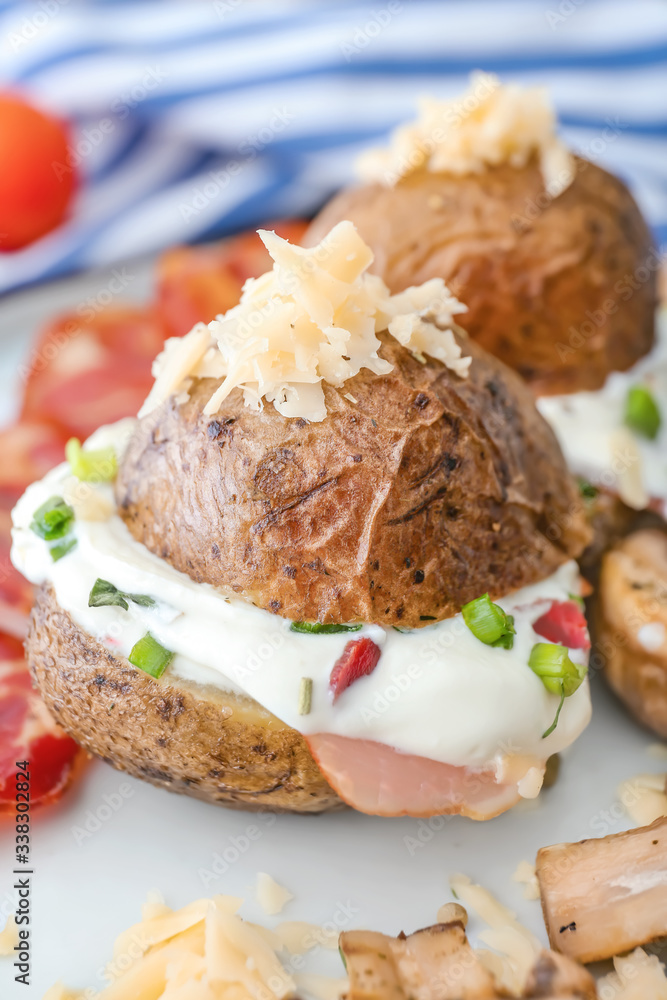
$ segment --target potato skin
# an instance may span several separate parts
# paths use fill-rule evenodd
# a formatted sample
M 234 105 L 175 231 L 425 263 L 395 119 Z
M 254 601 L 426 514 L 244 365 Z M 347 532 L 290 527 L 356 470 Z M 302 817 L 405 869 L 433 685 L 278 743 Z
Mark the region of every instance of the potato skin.
M 27 659 L 35 681 L 51 714 L 80 745 L 120 770 L 164 788 L 223 806 L 259 811 L 315 813 L 345 808 L 317 767 L 302 736 L 253 701 L 177 678 L 155 680 L 131 665 L 124 657 L 117 657 L 79 628 L 60 606 L 50 585 L 38 588 L 26 645 Z
M 649 351 L 653 343 L 657 258 L 650 231 L 629 191 L 621 181 L 590 162 L 576 158 L 577 172 L 572 184 L 558 197 L 550 200 L 535 160 L 522 169 L 502 165 L 477 175 L 461 177 L 423 172 L 411 173 L 392 188 L 377 184 L 344 190 L 329 203 L 311 225 L 304 242 L 314 246 L 339 220 L 350 219 L 377 256 L 371 269 L 382 276 L 393 292 L 441 276 L 469 310 L 462 321 L 469 335 L 528 380 L 537 395 L 599 389 L 610 370 L 625 370 Z M 654 268 L 633 275 L 651 259 Z
M 594 648 L 604 655 L 604 672 L 608 683 L 638 721 L 662 737 L 667 739 L 667 637 L 656 650 L 649 650 L 639 641 L 638 634 L 643 625 L 654 622 L 663 625 L 667 636 L 667 525 L 663 525 L 663 530 L 643 529 L 626 537 L 604 556 L 594 606 Z
M 395 367 L 386 377 L 363 371 L 338 390 L 325 386 L 327 417 L 320 423 L 284 418 L 269 404 L 260 413 L 247 408 L 236 389 L 213 419 L 201 411 L 217 384 L 212 379 L 193 384 L 189 401 L 178 406 L 173 399 L 140 422 L 120 466 L 116 489 L 119 511 L 135 538 L 191 578 L 242 592 L 261 607 L 293 620 L 423 625 L 422 615 L 444 618 L 457 614 L 464 603 L 488 591 L 495 598 L 550 575 L 566 559 L 578 556 L 589 538 L 581 503 L 552 432 L 534 408 L 532 395 L 518 377 L 465 337 L 460 342 L 473 359 L 468 379 L 461 379 L 438 362 L 419 363 L 391 337 L 385 335 L 381 352 Z

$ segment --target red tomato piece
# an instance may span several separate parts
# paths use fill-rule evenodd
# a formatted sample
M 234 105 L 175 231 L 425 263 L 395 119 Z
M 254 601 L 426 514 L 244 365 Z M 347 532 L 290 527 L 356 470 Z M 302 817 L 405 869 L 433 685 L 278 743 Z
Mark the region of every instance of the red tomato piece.
M 565 646 L 571 649 L 585 649 L 590 647 L 590 640 L 586 618 L 578 604 L 574 601 L 559 602 L 554 600 L 549 610 L 533 623 L 533 628 L 536 633 L 545 638 L 550 642 Z
M 55 722 L 48 713 L 37 692 L 32 689 L 31 680 L 21 646 L 11 637 L 0 634 L 0 810 L 11 811 L 16 795 L 16 761 L 30 761 L 30 800 L 32 805 L 44 804 L 59 796 L 71 780 L 75 765 L 84 755 L 77 745 Z
M 105 309 L 88 319 L 73 315 L 62 317 L 47 327 L 32 354 L 26 386 L 23 410 L 24 417 L 56 420 L 68 435 L 84 439 L 100 426 L 137 413 L 153 384 L 151 371 L 153 360 L 162 349 L 166 335 L 166 330 L 156 311 L 150 308 L 117 307 Z
M 32 106 L 18 95 L 6 93 L 0 95 L 0 148 L 4 151 L 0 161 L 0 250 L 9 251 L 25 246 L 56 227 L 66 215 L 77 181 L 76 171 L 72 168 L 67 129 L 62 122 Z
M 163 254 L 158 264 L 158 303 L 171 336 L 183 336 L 198 322 L 208 322 L 238 303 L 243 285 L 247 279 L 264 273 L 271 265 L 271 258 L 254 230 L 213 245 L 197 247 L 177 247 Z M 271 227 L 281 236 L 298 243 L 306 229 L 306 222 L 295 221 L 281 223 Z
M 0 465 L 0 506 L 11 507 L 30 484 L 36 480 L 42 478 L 49 470 L 64 460 L 64 449 L 68 435 L 59 427 L 50 421 L 35 419 L 28 419 L 0 430 L 0 454 L 2 458 Z
M 381 650 L 373 641 L 365 637 L 360 639 L 349 641 L 345 647 L 343 653 L 334 666 L 330 676 L 330 689 L 335 703 L 340 695 L 356 680 L 373 672 L 380 658 Z

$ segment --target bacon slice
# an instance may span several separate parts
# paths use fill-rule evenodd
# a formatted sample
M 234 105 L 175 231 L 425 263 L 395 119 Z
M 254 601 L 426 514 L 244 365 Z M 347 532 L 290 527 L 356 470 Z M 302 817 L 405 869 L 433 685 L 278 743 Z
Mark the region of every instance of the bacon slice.
M 37 692 L 32 689 L 30 675 L 24 659 L 22 644 L 12 637 L 0 633 L 0 811 L 11 811 L 15 800 L 16 788 L 15 779 L 17 761 L 29 761 L 31 805 L 43 805 L 59 797 L 71 780 L 76 766 L 84 761 L 86 755 L 77 745 L 52 719 Z
M 170 336 L 183 336 L 198 322 L 208 322 L 238 303 L 243 285 L 248 278 L 259 276 L 271 266 L 271 258 L 254 230 L 215 245 L 199 247 L 178 247 L 164 253 L 158 264 L 158 281 L 157 294 L 159 307 Z M 266 227 L 273 229 L 282 237 L 298 243 L 307 227 L 306 222 L 294 221 Z
M 588 649 L 590 645 L 590 638 L 586 619 L 579 605 L 574 601 L 560 602 L 554 601 L 548 611 L 541 616 L 533 625 L 534 632 L 545 638 L 550 642 L 565 646 L 571 649 Z
M 367 740 L 359 740 L 325 733 L 306 736 L 311 753 L 328 782 L 346 803 L 357 810 L 371 815 L 427 817 L 447 813 L 464 815 L 477 820 L 490 819 L 512 807 L 520 798 L 516 784 L 498 784 L 494 769 L 474 769 L 449 765 L 419 756 L 403 754 L 384 744 Z

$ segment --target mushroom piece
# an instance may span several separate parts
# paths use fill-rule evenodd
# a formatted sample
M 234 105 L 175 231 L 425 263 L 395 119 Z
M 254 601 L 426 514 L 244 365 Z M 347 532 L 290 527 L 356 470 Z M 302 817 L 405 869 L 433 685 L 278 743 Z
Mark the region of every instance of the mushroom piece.
M 349 991 L 344 1000 L 494 1000 L 511 995 L 497 983 L 468 942 L 462 920 L 440 923 L 406 936 L 402 934 L 395 938 L 377 932 L 355 931 L 342 933 L 339 940 L 349 979 Z M 545 1000 L 595 1000 L 597 995 L 594 980 L 585 969 L 565 956 L 542 949 L 538 954 L 520 996 Z
M 606 959 L 667 935 L 667 816 L 648 826 L 602 838 L 541 848 L 537 856 L 537 872 L 546 926 L 552 948 L 580 962 L 586 963 Z

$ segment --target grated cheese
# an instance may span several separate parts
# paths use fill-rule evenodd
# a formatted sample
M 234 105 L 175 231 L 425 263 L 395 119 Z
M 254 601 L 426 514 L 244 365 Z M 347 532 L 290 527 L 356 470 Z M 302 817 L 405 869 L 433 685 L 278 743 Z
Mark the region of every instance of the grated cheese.
M 13 915 L 10 915 L 7 919 L 4 929 L 0 933 L 0 956 L 11 956 L 15 948 L 19 943 L 19 938 L 18 929 Z
M 667 1000 L 667 979 L 663 965 L 655 955 L 649 956 L 642 948 L 638 948 L 628 956 L 613 958 L 614 971 L 605 976 L 598 981 L 598 996 L 603 1000 L 652 1000 Z
M 514 913 L 504 906 L 487 890 L 471 881 L 468 877 L 458 874 L 449 879 L 452 892 L 465 904 L 468 911 L 473 910 L 490 928 L 479 933 L 478 938 L 496 953 L 478 950 L 478 957 L 497 982 L 498 986 L 512 996 L 519 996 L 536 961 L 542 950 L 539 940 L 526 928 L 518 922 Z
M 376 333 L 386 330 L 423 363 L 425 354 L 442 362 L 462 378 L 466 377 L 472 359 L 463 357 L 453 334 L 454 317 L 467 309 L 451 295 L 441 278 L 392 296 L 380 277 L 366 273 L 374 257 L 350 221 L 340 222 L 316 248 L 303 249 L 265 230 L 258 231 L 274 262 L 272 270 L 258 278 L 246 281 L 239 304 L 207 325 L 199 324 L 183 338 L 170 339 L 154 364 L 155 383 L 139 415 L 145 416 L 173 395 L 184 400 L 193 377 L 222 380 L 203 410 L 206 415 L 215 414 L 234 388 L 242 389 L 245 405 L 261 410 L 264 400 L 271 402 L 283 416 L 322 421 L 326 415 L 323 382 L 338 388 L 364 368 L 378 375 L 390 372 L 393 366 L 377 354 L 381 345 Z
M 667 815 L 667 774 L 641 774 L 618 785 L 617 795 L 627 814 L 637 826 L 648 826 L 657 819 Z
M 290 1000 L 299 992 L 319 1000 L 337 1000 L 347 988 L 347 981 L 309 974 L 293 976 L 278 956 L 289 947 L 293 954 L 302 954 L 319 944 L 337 948 L 337 933 L 305 923 L 283 923 L 273 931 L 242 919 L 238 914 L 242 899 L 219 895 L 209 899 L 199 899 L 176 911 L 167 906 L 160 895 L 152 892 L 142 910 L 143 920 L 122 933 L 116 940 L 112 961 L 106 966 L 105 975 L 110 984 L 98 995 L 100 1000 L 126 1000 L 131 997 L 159 1000 Z M 84 994 L 68 990 L 58 982 L 45 995 L 44 1000 L 75 1000 Z M 270 879 L 270 883 L 284 894 L 285 890 Z
M 524 885 L 523 894 L 525 899 L 530 900 L 536 900 L 540 898 L 540 890 L 536 872 L 536 865 L 524 860 L 519 863 L 512 877 L 513 881 Z
M 286 904 L 295 897 L 284 887 L 278 884 L 270 875 L 261 872 L 257 874 L 256 891 L 256 896 L 259 903 L 266 914 L 271 916 L 280 913 Z
M 358 160 L 358 172 L 363 179 L 393 186 L 403 177 L 417 170 L 460 176 L 481 173 L 489 167 L 507 163 L 516 168 L 522 168 L 533 155 L 537 155 L 546 189 L 553 198 L 568 187 L 574 178 L 575 164 L 571 153 L 557 135 L 555 113 L 544 88 L 523 88 L 514 84 L 501 85 L 497 77 L 491 74 L 473 73 L 467 93 L 451 100 L 439 100 L 423 96 L 418 102 L 418 117 L 414 122 L 399 127 L 391 135 L 388 149 L 370 149 Z

